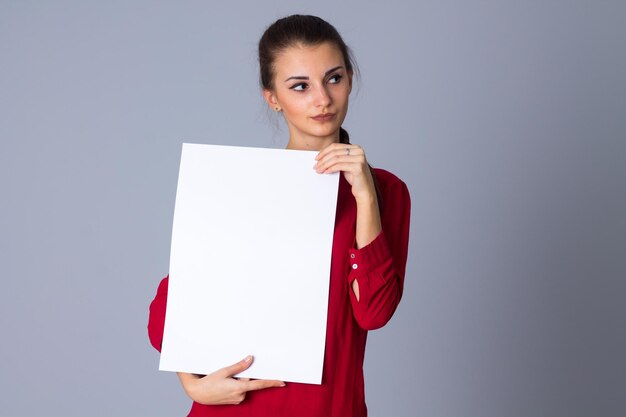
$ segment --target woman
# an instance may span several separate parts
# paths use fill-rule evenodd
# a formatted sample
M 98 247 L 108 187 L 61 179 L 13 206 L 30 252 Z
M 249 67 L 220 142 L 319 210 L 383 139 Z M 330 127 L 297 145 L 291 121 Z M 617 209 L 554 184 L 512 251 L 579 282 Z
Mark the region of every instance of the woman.
M 348 133 L 341 127 L 347 112 L 354 71 L 354 65 L 347 47 L 334 27 L 318 17 L 294 15 L 276 21 L 266 30 L 259 43 L 260 77 L 265 101 L 274 111 L 282 113 L 289 129 L 288 149 L 319 150 L 314 168 L 320 174 L 341 172 L 332 255 L 326 342 L 322 384 L 317 385 L 261 380 L 237 379 L 233 376 L 248 368 L 252 362 L 251 355 L 238 363 L 205 376 L 179 373 L 180 380 L 187 394 L 194 402 L 189 416 L 271 416 L 362 417 L 367 415 L 364 397 L 363 363 L 367 331 L 381 327 L 391 318 L 401 298 L 408 246 L 410 199 L 405 184 L 389 172 L 369 167 L 362 147 L 350 143 Z M 161 283 L 150 309 L 149 333 L 152 344 L 160 351 L 167 294 L 167 277 Z

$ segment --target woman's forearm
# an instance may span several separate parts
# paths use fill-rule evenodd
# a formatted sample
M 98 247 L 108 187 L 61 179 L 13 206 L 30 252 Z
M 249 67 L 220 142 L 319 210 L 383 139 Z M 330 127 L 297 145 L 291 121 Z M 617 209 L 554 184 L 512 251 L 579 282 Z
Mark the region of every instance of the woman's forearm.
M 362 201 L 357 201 L 356 239 L 356 248 L 359 249 L 371 243 L 380 233 L 382 229 L 380 215 L 377 198 L 375 192 L 374 192 L 372 196 Z

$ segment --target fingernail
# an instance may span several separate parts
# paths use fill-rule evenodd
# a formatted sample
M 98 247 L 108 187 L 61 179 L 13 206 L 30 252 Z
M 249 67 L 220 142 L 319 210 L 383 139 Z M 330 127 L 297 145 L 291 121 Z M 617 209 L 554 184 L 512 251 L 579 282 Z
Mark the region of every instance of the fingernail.
M 287 385 L 284 383 L 285 382 L 281 383 L 280 387 L 284 387 Z
M 251 355 L 247 356 L 244 360 L 246 362 L 250 362 L 252 360 L 252 356 Z

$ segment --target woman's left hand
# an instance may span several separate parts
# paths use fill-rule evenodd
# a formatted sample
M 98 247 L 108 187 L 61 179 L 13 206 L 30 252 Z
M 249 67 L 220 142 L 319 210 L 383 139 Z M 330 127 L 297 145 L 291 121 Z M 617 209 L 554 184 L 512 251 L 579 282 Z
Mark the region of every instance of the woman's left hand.
M 317 162 L 314 167 L 318 173 L 332 173 L 342 171 L 347 181 L 351 186 L 352 193 L 358 203 L 372 201 L 376 196 L 375 189 L 370 169 L 366 159 L 364 150 L 358 145 L 351 144 L 333 143 L 320 151 L 315 158 Z

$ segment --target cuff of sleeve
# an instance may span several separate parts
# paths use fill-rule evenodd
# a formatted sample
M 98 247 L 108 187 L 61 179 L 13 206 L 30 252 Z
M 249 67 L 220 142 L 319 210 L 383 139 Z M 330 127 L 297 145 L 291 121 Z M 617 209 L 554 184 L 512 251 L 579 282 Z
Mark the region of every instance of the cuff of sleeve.
M 351 281 L 357 276 L 370 271 L 388 260 L 391 256 L 389 248 L 383 231 L 382 230 L 375 239 L 367 245 L 359 249 L 349 249 L 349 257 L 351 272 L 349 275 L 349 281 Z

